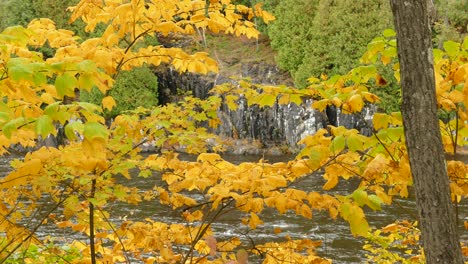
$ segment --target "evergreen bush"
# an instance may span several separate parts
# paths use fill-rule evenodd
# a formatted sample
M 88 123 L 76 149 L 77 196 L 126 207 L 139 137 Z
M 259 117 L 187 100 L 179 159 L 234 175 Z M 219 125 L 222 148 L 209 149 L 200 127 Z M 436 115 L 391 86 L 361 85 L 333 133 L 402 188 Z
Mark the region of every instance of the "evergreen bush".
M 129 71 L 122 71 L 118 76 L 113 87 L 109 92 L 109 95 L 113 97 L 117 104 L 112 110 L 106 113 L 107 116 L 112 118 L 127 110 L 132 110 L 140 106 L 147 108 L 158 104 L 158 85 L 157 78 L 153 72 L 147 67 L 143 66 L 144 67 L 134 68 Z M 89 102 L 100 105 L 105 95 L 95 87 L 91 92 L 83 91 L 80 96 L 81 101 Z

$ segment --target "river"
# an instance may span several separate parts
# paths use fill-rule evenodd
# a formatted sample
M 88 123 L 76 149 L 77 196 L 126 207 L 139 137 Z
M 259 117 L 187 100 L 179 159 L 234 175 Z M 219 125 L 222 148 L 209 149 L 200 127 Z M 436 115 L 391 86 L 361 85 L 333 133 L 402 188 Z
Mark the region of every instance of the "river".
M 323 241 L 317 255 L 331 259 L 336 263 L 364 263 L 366 251 L 362 249 L 363 239 L 353 237 L 346 222 L 340 219 L 332 220 L 326 213 L 314 212 L 313 219 L 308 219 L 291 214 L 278 215 L 277 211 L 267 210 L 260 216 L 265 223 L 247 234 L 257 243 L 279 240 L 286 235 L 294 239 L 301 239 L 306 238 Z M 160 221 L 170 223 L 180 222 L 180 214 L 171 210 L 167 207 L 158 204 L 154 202 L 142 202 L 137 206 L 121 205 L 117 204 L 112 206 L 111 212 L 114 217 L 113 221 L 119 222 L 123 218 L 130 220 L 141 220 L 147 217 Z M 398 219 L 414 219 L 416 214 L 414 199 L 410 194 L 410 199 L 395 199 L 391 206 L 384 206 L 381 211 L 372 211 L 366 207 L 366 215 L 371 227 L 379 228 L 387 225 Z M 220 239 L 239 235 L 247 230 L 238 220 L 242 216 L 237 213 L 232 213 L 223 216 L 212 228 Z M 325 182 L 321 176 L 312 176 L 300 182 L 300 186 L 294 186 L 307 191 L 319 191 Z M 465 198 L 458 208 L 462 241 L 468 242 L 468 233 L 463 228 L 463 222 L 468 220 L 468 202 Z M 147 179 L 135 177 L 132 181 L 132 185 L 144 189 L 150 189 L 160 180 L 148 178 Z M 255 156 L 224 155 L 223 158 L 233 163 L 257 161 L 263 157 Z M 358 183 L 352 180 L 339 184 L 332 192 L 346 194 L 355 189 Z M 58 236 L 69 239 L 73 238 L 63 231 L 42 229 L 38 231 L 44 235 Z M 5 175 L 10 169 L 9 164 L 10 158 L 2 158 L 0 162 L 0 173 Z M 270 162 L 288 161 L 294 156 L 273 156 L 264 158 Z M 276 235 L 272 230 L 277 227 L 284 231 Z M 182 159 L 191 160 L 196 159 L 192 156 L 182 155 Z M 251 240 L 244 237 L 240 237 L 247 242 Z M 250 263 L 257 263 L 253 259 Z

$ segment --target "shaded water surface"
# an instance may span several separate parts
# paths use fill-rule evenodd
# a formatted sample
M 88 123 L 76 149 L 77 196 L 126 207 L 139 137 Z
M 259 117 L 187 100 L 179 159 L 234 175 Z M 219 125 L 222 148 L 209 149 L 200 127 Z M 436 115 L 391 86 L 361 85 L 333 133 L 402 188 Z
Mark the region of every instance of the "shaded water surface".
M 246 247 L 270 241 L 280 241 L 286 236 L 296 239 L 303 239 L 322 240 L 322 245 L 318 251 L 320 256 L 332 259 L 334 263 L 365 263 L 365 252 L 362 248 L 363 240 L 352 236 L 347 223 L 340 219 L 333 220 L 325 213 L 314 211 L 313 219 L 308 219 L 289 213 L 278 215 L 277 211 L 268 209 L 260 216 L 264 223 L 256 230 L 250 231 L 238 221 L 244 216 L 235 211 L 224 215 L 213 226 L 216 236 L 221 239 L 240 235 Z M 172 210 L 153 201 L 154 202 L 143 202 L 136 206 L 130 206 L 126 204 L 116 204 L 107 209 L 112 213 L 114 222 L 119 222 L 123 219 L 134 220 L 142 220 L 147 217 L 156 220 L 168 223 L 181 222 L 180 213 Z M 395 199 L 391 206 L 384 206 L 381 211 L 373 211 L 365 207 L 366 215 L 371 226 L 379 228 L 387 225 L 397 220 L 414 219 L 416 215 L 414 199 L 410 196 L 410 199 Z M 278 156 L 270 157 L 226 155 L 222 157 L 232 163 L 251 162 L 264 158 L 271 163 L 293 159 L 293 156 Z M 325 182 L 320 175 L 307 177 L 294 187 L 306 191 L 320 191 Z M 142 178 L 134 177 L 131 185 L 146 191 L 161 182 L 157 177 Z M 348 194 L 357 188 L 358 181 L 342 181 L 332 193 Z M 83 238 L 70 236 L 63 231 L 55 229 L 41 229 L 41 234 L 62 237 L 64 242 L 73 239 L 85 239 Z M 468 221 L 468 204 L 465 199 L 458 209 L 459 214 L 460 230 L 462 230 L 463 221 Z M 2 158 L 0 162 L 0 173 L 5 174 L 10 170 L 9 164 L 10 158 Z M 468 235 L 466 231 L 462 233 L 462 241 L 468 242 Z M 194 160 L 195 157 L 181 155 L 181 159 Z M 283 232 L 275 235 L 274 228 L 280 228 Z M 258 262 L 252 259 L 252 263 Z

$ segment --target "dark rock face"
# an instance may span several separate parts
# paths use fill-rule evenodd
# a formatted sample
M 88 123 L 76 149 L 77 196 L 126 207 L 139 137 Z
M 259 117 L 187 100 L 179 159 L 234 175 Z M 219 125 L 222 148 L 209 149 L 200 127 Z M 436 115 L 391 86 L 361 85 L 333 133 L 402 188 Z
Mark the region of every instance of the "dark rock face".
M 256 106 L 248 107 L 246 100 L 241 98 L 238 103 L 238 109 L 234 111 L 229 110 L 225 104 L 219 110 L 218 115 L 222 122 L 215 132 L 222 136 L 237 139 L 257 139 L 266 147 L 284 145 L 293 151 L 298 149 L 297 142 L 306 136 L 313 134 L 321 128 L 331 125 L 357 129 L 364 133 L 370 133 L 367 128 L 368 123 L 371 118 L 372 109 L 368 108 L 359 115 L 346 115 L 341 113 L 339 109 L 332 107 L 327 108 L 323 113 L 311 108 L 312 99 L 307 99 L 299 106 L 295 104 L 281 105 L 276 104 L 271 107 L 260 108 Z M 157 72 L 159 87 L 160 103 L 166 103 L 176 101 L 180 95 L 180 91 L 189 91 L 194 96 L 200 98 L 206 98 L 214 85 L 234 81 L 227 77 L 220 75 L 201 76 L 196 74 L 187 73 L 181 74 L 173 70 L 165 68 L 166 70 Z M 274 65 L 268 65 L 260 63 L 242 64 L 240 77 L 250 77 L 253 83 L 270 84 L 274 85 L 291 82 L 286 73 L 281 71 Z
M 184 73 L 182 74 L 176 71 L 169 67 L 164 67 L 164 70 L 159 70 L 155 72 L 158 78 L 158 82 L 159 102 L 163 104 L 176 101 L 178 95 L 182 92 L 190 92 L 195 97 L 203 99 L 207 98 L 209 92 L 213 87 L 216 81 L 217 75 L 212 75 L 204 76 L 196 74 L 188 73 Z
M 372 121 L 373 115 L 377 110 L 375 105 L 369 105 L 364 107 L 360 113 L 350 114 L 345 114 L 340 111 L 342 110 L 335 107 L 327 107 L 326 112 L 327 117 L 329 122 L 328 125 L 339 126 L 343 126 L 349 129 L 357 129 L 360 133 L 364 135 L 368 135 L 372 134 Z
M 292 86 L 293 84 L 291 79 L 289 73 L 281 70 L 275 65 L 267 64 L 260 62 L 255 62 L 251 63 L 245 63 L 241 65 L 241 78 L 247 78 L 245 77 L 251 78 L 253 83 L 264 84 L 280 85 L 281 84 L 288 85 Z
M 248 107 L 245 99 L 241 99 L 237 111 L 231 111 L 224 105 L 219 112 L 219 116 L 222 122 L 217 131 L 221 135 L 234 138 L 250 138 L 260 140 L 265 146 L 269 147 L 277 145 L 286 145 L 294 150 L 298 141 L 307 135 L 313 134 L 319 129 L 325 127 L 327 123 L 325 115 L 311 108 L 311 100 L 306 100 L 303 104 L 299 106 L 295 104 L 281 105 L 276 104 L 271 107 L 260 108 L 256 106 Z

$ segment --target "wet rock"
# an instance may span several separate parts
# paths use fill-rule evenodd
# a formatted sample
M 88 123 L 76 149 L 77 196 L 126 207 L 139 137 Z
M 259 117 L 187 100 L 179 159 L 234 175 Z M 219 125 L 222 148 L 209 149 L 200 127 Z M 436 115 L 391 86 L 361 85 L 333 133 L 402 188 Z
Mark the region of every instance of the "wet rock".
M 305 99 L 301 105 L 292 104 L 284 105 L 275 104 L 271 107 L 260 108 L 256 106 L 248 107 L 245 97 L 238 100 L 238 107 L 234 112 L 224 105 L 217 112 L 222 124 L 214 132 L 218 135 L 235 139 L 252 139 L 261 141 L 262 146 L 254 148 L 247 146 L 238 146 L 230 152 L 240 154 L 255 154 L 253 149 L 270 149 L 276 146 L 286 146 L 292 151 L 297 151 L 300 147 L 296 143 L 306 136 L 316 133 L 316 131 L 329 125 L 342 126 L 349 128 L 355 128 L 366 134 L 372 133 L 368 126 L 372 121 L 372 114 L 376 110 L 371 107 L 366 108 L 362 113 L 353 115 L 344 114 L 338 109 L 330 106 L 324 113 L 311 108 L 312 99 Z M 234 82 L 229 76 L 219 75 L 209 75 L 205 76 L 189 73 L 180 73 L 167 68 L 157 72 L 160 96 L 159 101 L 163 103 L 178 101 L 185 91 L 200 99 L 209 96 L 209 92 L 215 85 L 227 82 Z M 288 82 L 287 74 L 278 69 L 276 65 L 270 65 L 263 63 L 258 62 L 241 65 L 240 78 L 249 77 L 255 83 L 275 85 Z

